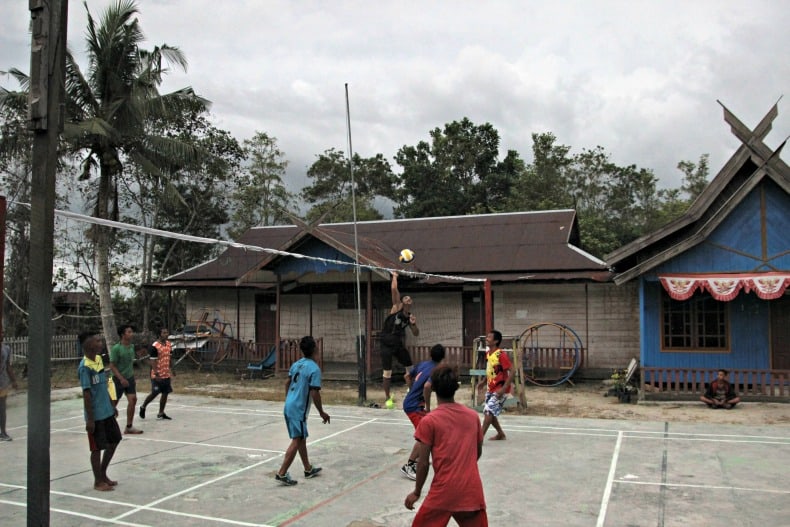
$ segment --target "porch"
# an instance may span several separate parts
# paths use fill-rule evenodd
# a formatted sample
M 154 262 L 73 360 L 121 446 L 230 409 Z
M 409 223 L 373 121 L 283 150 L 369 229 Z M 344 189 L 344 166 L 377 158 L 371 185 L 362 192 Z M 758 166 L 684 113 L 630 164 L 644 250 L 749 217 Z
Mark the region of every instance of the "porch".
M 640 398 L 644 400 L 697 400 L 705 391 L 708 383 L 716 379 L 718 370 L 714 368 L 681 368 L 659 367 L 641 367 Z M 790 402 L 790 370 L 752 369 L 730 369 L 729 374 L 729 381 L 734 384 L 736 392 L 746 401 L 781 402 Z

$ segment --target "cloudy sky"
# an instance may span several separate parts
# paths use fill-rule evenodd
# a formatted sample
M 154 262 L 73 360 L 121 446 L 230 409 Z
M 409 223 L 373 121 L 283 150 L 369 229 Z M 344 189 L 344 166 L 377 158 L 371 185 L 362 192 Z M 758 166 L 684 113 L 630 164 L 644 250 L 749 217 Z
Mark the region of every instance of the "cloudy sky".
M 318 154 L 331 147 L 347 151 L 345 84 L 349 86 L 353 151 L 366 158 L 382 152 L 390 161 L 400 147 L 429 139 L 429 130 L 468 116 L 475 124 L 491 123 L 501 134 L 500 158 L 512 148 L 531 161 L 531 133 L 551 132 L 574 153 L 601 145 L 616 163 L 653 169 L 663 186 L 679 186 L 678 162 L 710 153 L 713 176 L 739 145 L 723 121 L 719 100 L 752 128 L 781 96 L 779 115 L 765 143 L 775 149 L 790 133 L 790 10 L 785 0 L 610 1 L 411 1 L 139 0 L 138 5 L 147 48 L 164 43 L 182 48 L 190 62 L 187 73 L 175 72 L 166 80 L 165 91 L 189 85 L 211 101 L 216 126 L 229 130 L 241 141 L 262 130 L 275 137 L 289 160 L 289 189 L 298 190 L 305 184 L 304 173 Z M 30 47 L 28 1 L 0 0 L 0 70 L 16 67 L 28 72 Z M 70 0 L 68 39 L 71 51 L 84 56 L 86 13 L 82 1 Z M 109 0 L 86 1 L 94 17 L 99 19 Z M 16 89 L 8 77 L 0 77 L 1 86 Z

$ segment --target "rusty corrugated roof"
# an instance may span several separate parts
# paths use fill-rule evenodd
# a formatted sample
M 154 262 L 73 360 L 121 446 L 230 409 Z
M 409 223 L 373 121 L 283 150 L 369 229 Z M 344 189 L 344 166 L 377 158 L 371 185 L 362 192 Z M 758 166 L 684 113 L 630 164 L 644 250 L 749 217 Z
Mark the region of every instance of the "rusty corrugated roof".
M 397 255 L 402 248 L 410 248 L 418 255 L 410 269 L 426 273 L 491 278 L 501 281 L 583 279 L 608 280 L 609 271 L 605 263 L 577 247 L 579 237 L 575 211 L 571 210 L 528 212 L 360 222 L 356 224 L 359 261 L 364 264 L 398 269 Z M 238 241 L 245 244 L 287 252 L 306 238 L 312 237 L 353 258 L 355 252 L 354 223 L 320 224 L 309 230 L 294 226 L 258 227 L 248 230 Z M 162 285 L 197 284 L 202 281 L 216 283 L 241 277 L 259 270 L 273 267 L 282 255 L 231 248 L 215 259 L 168 278 Z

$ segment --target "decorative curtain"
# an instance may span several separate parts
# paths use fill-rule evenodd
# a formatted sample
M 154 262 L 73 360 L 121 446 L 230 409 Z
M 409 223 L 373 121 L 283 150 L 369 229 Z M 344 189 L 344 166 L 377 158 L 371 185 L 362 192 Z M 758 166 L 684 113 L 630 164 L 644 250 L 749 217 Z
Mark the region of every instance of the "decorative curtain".
M 771 300 L 780 298 L 790 286 L 790 273 L 774 272 L 766 273 L 720 274 L 673 274 L 659 275 L 660 282 L 671 298 L 681 301 L 689 299 L 697 290 L 708 291 L 715 300 L 722 301 L 731 301 L 743 290 L 748 293 L 753 292 L 760 298 L 764 300 Z

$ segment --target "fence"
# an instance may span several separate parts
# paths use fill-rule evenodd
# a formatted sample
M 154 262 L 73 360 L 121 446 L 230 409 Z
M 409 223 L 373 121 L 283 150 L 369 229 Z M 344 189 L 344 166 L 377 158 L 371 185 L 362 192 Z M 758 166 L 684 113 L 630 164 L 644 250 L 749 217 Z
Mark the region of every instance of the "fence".
M 80 359 L 82 355 L 79 348 L 77 335 L 54 335 L 51 340 L 50 357 L 52 361 L 73 360 Z M 28 337 L 18 337 L 14 338 L 6 338 L 3 342 L 11 348 L 14 363 L 27 363 L 29 354 L 29 341 Z

